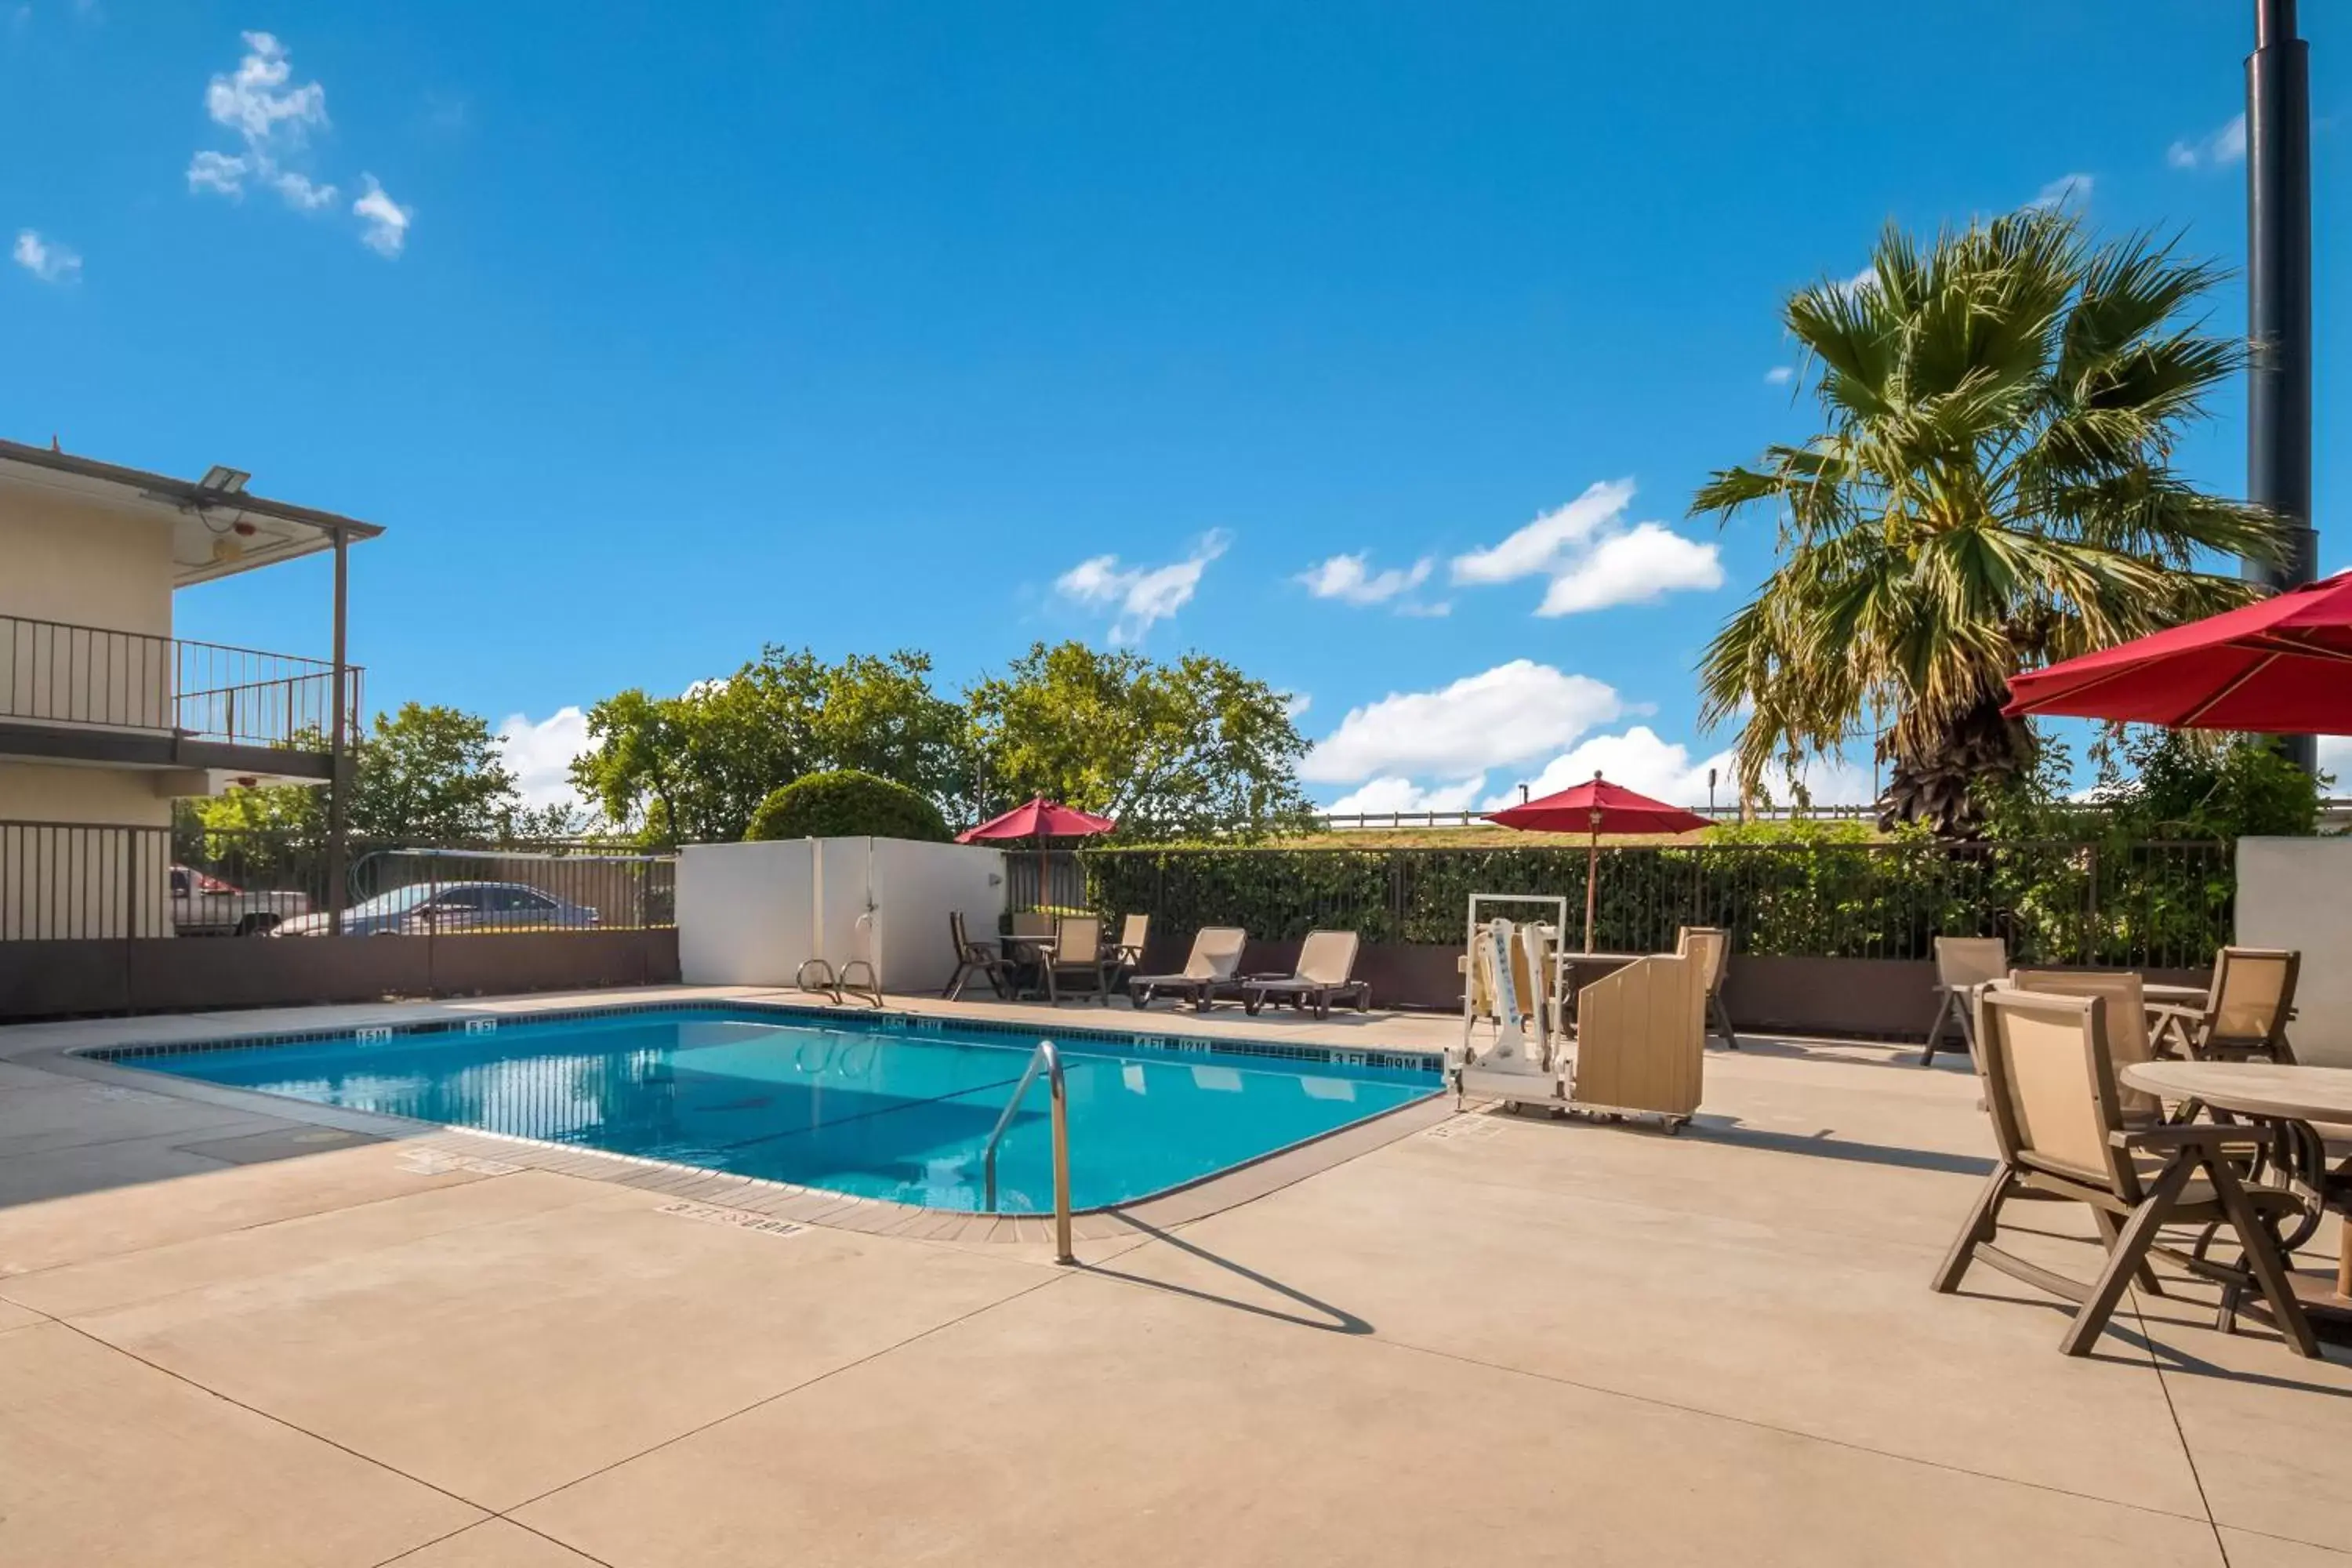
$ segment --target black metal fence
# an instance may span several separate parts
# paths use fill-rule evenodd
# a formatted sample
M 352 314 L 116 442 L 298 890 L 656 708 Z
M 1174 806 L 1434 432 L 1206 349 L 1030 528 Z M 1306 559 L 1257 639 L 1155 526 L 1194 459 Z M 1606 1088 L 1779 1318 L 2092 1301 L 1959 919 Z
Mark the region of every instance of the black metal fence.
M 1681 924 L 1726 927 L 1741 954 L 1930 959 L 1936 935 L 2002 936 L 2019 963 L 2199 967 L 2232 937 L 2234 889 L 2233 845 L 2214 841 L 2114 843 L 2036 841 L 1957 846 L 1897 843 L 1606 847 L 1599 854 L 1595 948 L 1623 951 L 1670 950 Z M 1047 886 L 1061 897 L 1066 875 L 1084 878 L 1070 903 L 1111 914 L 1149 912 L 1169 931 L 1234 923 L 1265 940 L 1293 939 L 1316 927 L 1355 930 L 1369 942 L 1459 943 L 1471 892 L 1507 892 L 1564 897 L 1580 922 L 1589 860 L 1580 848 L 1496 848 L 1097 850 L 1064 858 L 1072 871 L 1051 870 Z
M 324 751 L 333 707 L 333 666 L 328 661 L 161 636 L 0 616 L 0 718 L 100 729 L 163 731 L 234 744 Z M 346 712 L 360 713 L 362 673 L 357 666 L 345 667 Z
M 211 830 L 191 824 L 175 828 L 0 821 L 0 941 L 76 940 L 181 935 L 324 934 L 329 899 L 326 847 L 310 835 Z M 415 845 L 361 841 L 350 845 L 344 930 L 352 934 L 441 934 L 647 929 L 676 924 L 676 860 L 585 842 Z

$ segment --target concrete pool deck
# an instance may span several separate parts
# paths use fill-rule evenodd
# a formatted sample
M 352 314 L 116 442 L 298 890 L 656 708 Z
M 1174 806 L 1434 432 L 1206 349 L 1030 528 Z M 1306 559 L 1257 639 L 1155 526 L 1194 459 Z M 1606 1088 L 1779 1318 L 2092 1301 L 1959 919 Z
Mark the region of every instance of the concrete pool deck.
M 0 1562 L 44 1564 L 404 1564 L 415 1568 L 898 1563 L 1990 1563 L 2352 1564 L 2352 1356 L 2303 1363 L 2260 1328 L 2219 1335 L 2201 1287 L 2134 1299 L 2089 1360 L 2059 1355 L 2060 1304 L 1982 1270 L 1953 1299 L 1926 1285 L 1990 1160 L 1973 1078 L 1878 1047 L 1756 1040 L 1738 1055 L 1710 1050 L 1703 1113 L 1683 1137 L 1579 1121 L 1446 1116 L 1203 1218 L 1146 1227 L 1108 1216 L 1067 1268 L 1043 1245 L 761 1224 L 728 1203 L 500 1161 L 448 1134 L 383 1139 L 310 1108 L 213 1100 L 175 1081 L 55 1057 L 62 1047 L 622 1001 L 617 993 L 0 1028 Z M 913 1009 L 1429 1049 L 1454 1037 L 1446 1018 L 1249 1019 L 893 1000 Z M 2059 1267 L 2087 1272 L 2088 1225 L 2054 1204 L 2037 1245 Z

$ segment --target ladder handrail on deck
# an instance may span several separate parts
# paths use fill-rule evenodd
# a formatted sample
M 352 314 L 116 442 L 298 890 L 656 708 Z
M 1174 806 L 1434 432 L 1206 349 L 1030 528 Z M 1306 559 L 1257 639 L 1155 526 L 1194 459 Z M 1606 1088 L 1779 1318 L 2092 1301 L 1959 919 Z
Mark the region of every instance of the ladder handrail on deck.
M 1052 1138 L 1056 1262 L 1073 1263 L 1066 1089 L 1060 1056 L 1051 1040 L 1039 1041 L 988 1140 L 983 1152 L 984 1210 L 992 1213 L 997 1211 L 997 1153 L 1002 1140 L 1030 1088 L 1042 1069 L 1047 1076 Z

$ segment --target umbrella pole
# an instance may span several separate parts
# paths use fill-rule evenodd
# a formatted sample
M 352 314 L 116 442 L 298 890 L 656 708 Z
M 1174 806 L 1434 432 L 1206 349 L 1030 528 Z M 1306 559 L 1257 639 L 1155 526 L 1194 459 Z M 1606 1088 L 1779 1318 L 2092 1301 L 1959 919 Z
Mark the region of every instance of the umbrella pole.
M 1593 952 L 1593 939 L 1597 889 L 1598 828 L 1596 825 L 1591 831 L 1589 847 L 1587 893 L 1585 906 L 1583 951 L 1588 954 Z

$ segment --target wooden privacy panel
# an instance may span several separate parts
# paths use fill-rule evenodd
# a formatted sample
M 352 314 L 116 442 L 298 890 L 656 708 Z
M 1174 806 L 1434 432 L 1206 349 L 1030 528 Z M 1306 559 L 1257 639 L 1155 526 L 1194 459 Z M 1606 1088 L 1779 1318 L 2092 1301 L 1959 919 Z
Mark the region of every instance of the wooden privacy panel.
M 1706 980 L 1703 965 L 1693 958 L 1662 955 L 1637 960 L 1579 990 L 1577 1041 L 1570 1100 L 1580 1104 L 1673 1115 L 1688 1115 L 1699 1105 L 1703 1068 Z

